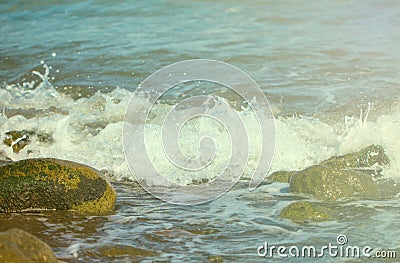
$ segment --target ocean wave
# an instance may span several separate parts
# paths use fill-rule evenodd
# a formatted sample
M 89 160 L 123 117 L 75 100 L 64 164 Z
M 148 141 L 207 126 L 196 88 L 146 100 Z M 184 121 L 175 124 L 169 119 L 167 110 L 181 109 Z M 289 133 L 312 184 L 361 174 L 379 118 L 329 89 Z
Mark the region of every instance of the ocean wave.
M 0 119 L 0 128 L 1 140 L 5 139 L 8 131 L 31 131 L 31 134 L 47 134 L 53 139 L 45 142 L 32 135 L 29 144 L 17 153 L 9 145 L 1 144 L 0 149 L 14 160 L 36 157 L 52 157 L 81 162 L 107 172 L 112 180 L 119 181 L 127 179 L 136 180 L 129 170 L 125 160 L 122 142 L 123 117 L 133 92 L 118 87 L 108 93 L 96 92 L 93 96 L 85 97 L 75 100 L 53 87 L 47 78 L 48 71 L 43 75 L 37 73 L 42 82 L 35 87 L 29 83 L 14 84 L 6 85 L 0 89 L 0 105 L 2 112 Z M 373 107 L 367 111 L 356 112 L 354 117 L 348 116 L 327 122 L 319 118 L 299 115 L 287 116 L 276 116 L 275 121 L 276 149 L 270 172 L 278 170 L 297 170 L 316 164 L 334 155 L 339 155 L 355 151 L 371 144 L 378 144 L 383 146 L 392 163 L 382 171 L 384 176 L 392 178 L 399 177 L 400 162 L 397 158 L 400 153 L 400 143 L 398 139 L 398 131 L 400 127 L 400 107 L 394 106 L 391 111 L 381 115 L 373 120 L 368 120 L 368 112 L 375 111 Z M 173 181 L 188 185 L 194 181 L 212 180 L 225 165 L 231 149 L 227 134 L 221 125 L 208 118 L 203 118 L 188 123 L 182 131 L 179 143 L 184 154 L 197 156 L 199 136 L 205 133 L 217 140 L 217 152 L 213 165 L 188 177 L 185 171 L 179 171 L 169 162 L 161 148 L 159 118 L 171 110 L 174 105 L 161 103 L 154 106 L 153 122 L 148 125 L 149 136 L 147 142 L 150 154 L 158 169 Z M 242 178 L 249 178 L 258 161 L 259 153 L 257 129 L 254 117 L 248 108 L 235 109 L 249 131 L 248 138 L 242 138 L 250 143 L 248 164 Z M 137 101 L 138 110 L 149 102 L 144 97 L 141 101 Z M 210 106 L 209 111 L 218 111 L 218 104 Z M 339 131 L 336 126 L 344 126 Z

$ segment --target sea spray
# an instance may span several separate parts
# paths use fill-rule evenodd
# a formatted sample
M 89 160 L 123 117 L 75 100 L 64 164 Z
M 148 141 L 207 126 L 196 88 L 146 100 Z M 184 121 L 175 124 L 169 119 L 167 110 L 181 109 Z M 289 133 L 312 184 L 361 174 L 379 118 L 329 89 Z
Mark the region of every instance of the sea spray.
M 3 141 L 6 132 L 14 130 L 32 130 L 49 134 L 55 139 L 50 145 L 34 141 L 17 154 L 7 145 L 1 144 L 0 150 L 4 150 L 8 156 L 16 160 L 35 157 L 53 157 L 82 162 L 101 170 L 106 170 L 115 175 L 112 180 L 133 179 L 125 162 L 122 146 L 122 136 L 123 116 L 132 92 L 121 88 L 116 88 L 110 93 L 97 92 L 91 97 L 74 100 L 68 96 L 57 91 L 48 80 L 48 67 L 45 67 L 45 74 L 36 73 L 42 81 L 36 88 L 27 89 L 15 84 L 6 85 L 0 89 L 0 107 L 2 111 L 0 122 L 0 133 Z M 276 116 L 276 146 L 275 155 L 270 172 L 280 170 L 298 170 L 320 162 L 332 156 L 356 151 L 371 144 L 383 145 L 392 164 L 382 172 L 385 177 L 396 178 L 400 169 L 400 161 L 396 159 L 400 152 L 400 145 L 398 139 L 400 124 L 400 109 L 396 105 L 390 113 L 379 116 L 376 120 L 368 120 L 367 113 L 356 118 L 337 119 L 336 123 L 346 123 L 346 128 L 341 132 L 335 131 L 335 123 L 328 124 L 317 118 L 300 115 L 288 117 Z M 198 142 L 197 137 L 200 131 L 212 134 L 217 137 L 224 138 L 224 132 L 209 119 L 201 119 L 188 123 L 183 131 L 181 145 L 183 151 L 189 154 L 195 154 L 193 144 Z M 172 173 L 182 184 L 190 183 L 194 180 L 213 179 L 213 170 L 198 174 L 193 178 L 180 177 L 179 173 Z M 246 108 L 238 109 L 238 114 L 248 125 L 252 125 L 253 117 Z M 159 103 L 154 110 L 160 113 L 154 115 L 156 118 L 168 112 L 172 105 Z M 153 158 L 163 158 L 157 154 L 160 141 L 154 139 L 147 142 L 155 149 Z M 47 114 L 39 114 L 33 117 L 24 115 L 24 110 L 44 110 Z M 249 167 L 256 164 L 257 148 L 252 147 L 253 151 L 249 156 Z M 221 156 L 220 165 L 224 162 L 223 153 L 229 151 L 225 143 L 221 143 L 219 148 Z M 160 127 L 155 125 L 149 131 L 156 139 Z M 218 103 L 209 108 L 209 111 L 218 111 Z M 145 105 L 149 103 L 144 99 L 137 102 L 140 110 L 140 104 Z M 246 170 L 242 178 L 250 178 Z M 13 112 L 14 116 L 8 116 L 6 112 Z M 167 165 L 159 169 L 169 169 Z

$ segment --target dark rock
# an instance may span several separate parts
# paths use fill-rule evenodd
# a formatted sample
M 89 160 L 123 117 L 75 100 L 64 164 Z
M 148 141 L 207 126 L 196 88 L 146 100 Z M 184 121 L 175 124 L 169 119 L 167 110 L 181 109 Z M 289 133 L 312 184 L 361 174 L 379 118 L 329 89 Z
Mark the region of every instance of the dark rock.
M 18 229 L 11 229 L 7 231 L 0 233 L 0 262 L 28 263 L 57 263 L 58 261 L 54 254 L 52 250 L 47 244 L 40 240 L 36 237 L 22 230 Z
M 28 159 L 14 162 L 7 165 L 0 166 L 0 212 L 19 212 L 37 210 L 69 210 L 90 213 L 100 213 L 112 211 L 116 200 L 116 195 L 112 186 L 102 177 L 100 172 L 90 167 L 73 162 L 62 160 L 47 158 L 39 158 L 37 159 Z
M 332 215 L 334 214 L 334 210 L 329 208 L 324 207 L 318 204 L 305 201 L 299 201 L 294 203 L 293 203 L 283 209 L 280 214 L 281 218 L 286 218 L 296 222 L 301 222 L 308 221 L 317 222 L 326 221 L 332 219 Z

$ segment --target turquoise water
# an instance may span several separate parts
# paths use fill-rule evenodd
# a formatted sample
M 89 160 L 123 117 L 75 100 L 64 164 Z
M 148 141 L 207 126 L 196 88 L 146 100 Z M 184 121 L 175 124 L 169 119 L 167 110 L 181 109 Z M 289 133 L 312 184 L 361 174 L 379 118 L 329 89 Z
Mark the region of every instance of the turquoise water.
M 204 205 L 184 207 L 169 205 L 146 194 L 141 188 L 130 183 L 134 179 L 125 162 L 122 144 L 123 117 L 133 91 L 146 77 L 163 67 L 182 60 L 198 58 L 221 60 L 242 69 L 257 82 L 268 98 L 275 116 L 276 148 L 271 171 L 302 169 L 335 155 L 355 151 L 373 143 L 382 145 L 392 163 L 384 168 L 383 176 L 398 180 L 400 148 L 399 137 L 400 122 L 398 101 L 400 78 L 400 8 L 396 1 L 351 1 L 255 1 L 251 2 L 173 1 L 74 1 L 67 2 L 15 1 L 0 4 L 0 110 L 0 129 L 2 141 L 5 132 L 12 130 L 32 130 L 50 134 L 54 140 L 47 145 L 32 138 L 32 143 L 17 154 L 3 144 L 0 149 L 15 160 L 34 157 L 55 157 L 85 163 L 105 172 L 116 187 L 118 198 L 115 214 L 102 217 L 86 217 L 55 212 L 25 215 L 2 215 L 3 228 L 10 225 L 18 226 L 39 236 L 53 247 L 58 257 L 68 262 L 129 262 L 133 261 L 188 262 L 208 262 L 211 256 L 221 256 L 225 262 L 271 262 L 257 256 L 257 248 L 266 241 L 273 245 L 287 244 L 320 246 L 335 242 L 337 235 L 345 233 L 352 245 L 369 245 L 377 249 L 399 249 L 399 197 L 395 195 L 387 201 L 360 201 L 341 204 L 338 219 L 333 222 L 298 224 L 279 218 L 279 212 L 289 203 L 302 198 L 287 193 L 287 184 L 265 183 L 253 192 L 247 191 L 248 179 L 246 174 L 236 187 L 220 198 Z M 112 245 L 129 246 L 159 252 L 157 256 L 132 257 L 125 255 L 115 258 L 102 254 L 101 248 Z M 155 119 L 170 110 L 170 102 L 156 107 Z M 205 123 L 188 125 L 196 138 L 198 128 L 210 125 Z M 211 172 L 200 174 L 198 180 L 209 179 L 217 172 L 217 168 Z M 190 85 L 185 93 L 191 95 L 199 93 Z M 250 119 L 244 109 L 239 114 L 245 121 Z M 182 148 L 186 151 L 192 150 L 195 141 Z M 249 166 L 255 165 L 256 157 L 250 156 Z M 217 93 L 210 84 L 205 91 Z M 341 261 L 326 257 L 322 262 Z M 38 71 L 45 81 L 31 71 Z M 291 259 L 294 263 L 307 260 Z
M 398 10 L 396 1 L 352 1 L 330 2 L 310 1 L 306 4 L 294 1 L 257 1 L 250 4 L 237 1 L 226 3 L 216 3 L 209 1 L 137 1 L 130 3 L 111 1 L 58 2 L 46 3 L 39 1 L 13 1 L 2 5 L 0 16 L 2 26 L 0 30 L 2 37 L 0 49 L 1 59 L 0 77 L 7 82 L 29 71 L 43 60 L 60 71 L 53 72 L 56 86 L 80 85 L 102 87 L 120 87 L 132 90 L 146 77 L 163 66 L 186 59 L 201 58 L 221 60 L 237 66 L 252 76 L 269 96 L 270 100 L 283 103 L 286 108 L 311 112 L 348 103 L 358 104 L 364 95 L 369 102 L 398 95 L 399 50 L 398 44 L 400 40 Z M 56 51 L 56 58 L 50 55 Z

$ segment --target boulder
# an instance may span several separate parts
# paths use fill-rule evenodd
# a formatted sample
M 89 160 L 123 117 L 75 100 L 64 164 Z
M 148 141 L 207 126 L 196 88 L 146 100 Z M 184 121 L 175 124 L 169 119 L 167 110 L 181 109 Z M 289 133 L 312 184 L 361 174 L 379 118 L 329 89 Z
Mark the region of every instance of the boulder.
M 311 195 L 321 200 L 330 201 L 334 201 L 345 198 L 358 199 L 375 199 L 381 197 L 377 186 L 372 177 L 360 172 L 351 170 L 341 170 L 318 165 L 317 166 L 313 166 L 298 172 L 291 177 L 289 189 L 290 192 Z
M 389 164 L 389 160 L 385 153 L 384 149 L 378 145 L 371 145 L 357 152 L 348 154 L 341 156 L 335 156 L 328 159 L 315 166 L 310 167 L 300 171 L 276 171 L 267 178 L 271 180 L 290 184 L 289 191 L 293 193 L 297 193 L 311 195 L 319 199 L 327 201 L 334 201 L 344 198 L 353 198 L 373 199 L 380 198 L 379 189 L 370 175 L 379 175 L 383 165 Z
M 281 218 L 286 218 L 296 222 L 301 222 L 308 221 L 317 222 L 326 221 L 332 219 L 332 215 L 334 214 L 334 210 L 324 207 L 316 203 L 305 201 L 300 201 L 293 203 L 283 209 L 280 214 Z
M 0 212 L 18 212 L 42 210 L 69 210 L 87 213 L 101 213 L 112 211 L 116 200 L 116 195 L 112 186 L 102 177 L 100 172 L 88 166 L 73 162 L 63 160 L 48 158 L 38 158 L 36 159 L 27 159 L 0 166 Z
M 57 263 L 58 261 L 51 248 L 47 244 L 40 240 L 36 237 L 22 230 L 18 229 L 11 229 L 7 231 L 0 233 L 0 262 L 28 263 Z

